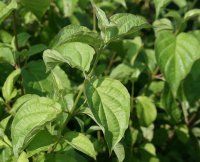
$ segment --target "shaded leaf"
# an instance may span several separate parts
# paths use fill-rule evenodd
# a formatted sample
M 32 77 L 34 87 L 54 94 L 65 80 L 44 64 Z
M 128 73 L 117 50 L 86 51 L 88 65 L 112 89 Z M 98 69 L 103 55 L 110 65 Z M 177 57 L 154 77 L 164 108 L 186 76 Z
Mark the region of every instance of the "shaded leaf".
M 33 13 L 39 18 L 41 18 L 45 13 L 49 7 L 50 5 L 51 0 L 41 0 L 43 1 L 39 0 L 33 0 L 35 1 L 26 0 L 21 0 L 21 3 L 28 9 Z
M 26 149 L 27 153 L 27 156 L 30 157 L 38 153 L 43 151 L 47 151 L 56 141 L 56 137 L 52 135 L 46 130 L 42 130 L 37 134 L 36 134 L 34 138 L 32 140 L 28 145 Z
M 141 126 L 147 127 L 153 122 L 154 122 L 157 116 L 157 111 L 155 106 L 151 99 L 147 97 L 143 96 L 138 96 L 140 97 L 137 97 L 136 109 L 138 120 L 139 118 L 139 122 Z

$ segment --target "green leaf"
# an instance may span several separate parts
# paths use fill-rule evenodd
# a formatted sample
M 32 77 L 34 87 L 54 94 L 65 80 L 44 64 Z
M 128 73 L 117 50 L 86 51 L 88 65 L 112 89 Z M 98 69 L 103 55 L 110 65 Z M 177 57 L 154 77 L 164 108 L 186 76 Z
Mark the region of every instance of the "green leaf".
M 12 52 L 10 48 L 2 46 L 1 48 L 0 46 L 0 62 L 3 63 L 8 63 L 12 65 L 15 65 L 15 60 Z
M 66 1 L 61 1 L 63 2 L 62 7 L 64 14 L 65 17 L 69 17 L 73 15 L 73 13 L 77 6 L 78 0 L 68 0 Z
M 39 53 L 43 51 L 47 48 L 44 44 L 39 44 L 31 46 L 27 53 L 28 57 L 30 57 Z
M 45 13 L 49 7 L 51 2 L 51 0 L 41 0 L 43 1 L 39 0 L 33 0 L 35 1 L 26 0 L 21 0 L 21 3 L 28 9 L 33 13 L 39 18 L 41 18 Z
M 16 157 L 26 146 L 27 146 L 37 133 L 39 130 L 43 129 L 46 124 L 54 120 L 61 112 L 61 107 L 59 104 L 48 98 L 42 97 L 36 97 L 38 98 L 33 98 L 24 103 L 26 104 L 21 105 L 15 116 L 11 126 L 11 135 L 13 147 L 13 151 Z
M 14 103 L 10 112 L 10 113 L 15 114 L 22 105 L 25 104 L 25 103 L 33 98 L 37 98 L 40 96 L 33 94 L 27 94 L 25 95 L 24 95 L 17 99 L 15 103 Z
M 105 42 L 107 43 L 111 41 L 113 41 L 119 38 L 124 36 L 133 34 L 144 28 L 148 28 L 149 27 L 149 23 L 146 20 L 146 19 L 141 16 L 133 15 L 134 14 L 122 13 L 116 14 L 110 17 L 110 19 L 108 19 L 104 11 L 102 10 L 93 3 L 93 6 L 96 12 L 96 14 L 98 21 L 98 27 L 100 28 L 101 32 L 101 34 Z
M 3 22 L 5 18 L 7 18 L 14 9 L 17 9 L 17 4 L 16 0 L 13 0 L 7 5 L 2 2 L 0 2 L 0 12 L 1 10 L 0 15 L 0 25 L 2 22 L 2 20 Z
M 120 64 L 114 68 L 111 72 L 110 77 L 121 81 L 124 83 L 126 83 L 130 80 L 131 81 L 136 81 L 143 70 L 144 68 L 145 67 L 139 64 L 135 65 L 136 66 L 131 66 L 127 64 L 122 63 Z
M 192 18 L 196 16 L 200 16 L 200 9 L 191 9 L 193 10 L 189 10 L 189 11 L 185 13 L 184 17 L 184 21 L 187 21 Z
M 31 36 L 31 35 L 26 32 L 23 32 L 17 35 L 18 43 L 18 47 L 21 48 L 27 45 L 28 41 Z
M 163 19 L 159 19 L 153 22 L 154 31 L 156 36 L 157 36 L 162 32 L 169 31 L 173 31 L 173 26 L 170 20 L 166 18 L 161 18 Z
M 172 0 L 173 2 L 181 8 L 186 7 L 187 3 L 187 0 Z
M 8 123 L 11 117 L 12 116 L 9 116 L 7 117 L 2 120 L 1 119 L 0 125 L 0 129 L 4 132 L 6 129 Z
M 48 75 L 50 75 L 46 73 L 46 71 L 44 63 L 41 61 L 31 61 L 33 62 L 29 62 L 22 70 L 22 76 L 23 80 L 22 84 L 25 90 L 25 93 L 35 94 L 42 95 L 47 95 L 48 93 L 48 92 L 52 91 L 52 88 L 51 79 L 48 79 Z
M 19 157 L 17 161 L 18 162 L 29 162 L 27 155 L 25 152 L 22 152 Z
M 28 145 L 26 149 L 27 153 L 27 156 L 30 157 L 40 152 L 44 151 L 48 151 L 52 145 L 56 142 L 56 137 L 52 135 L 46 130 L 41 130 L 33 139 Z
M 193 106 L 198 103 L 198 102 L 200 98 L 200 85 L 199 87 L 200 79 L 200 60 L 197 60 L 193 66 L 191 71 L 190 73 L 184 81 L 183 84 L 186 97 L 191 106 Z
M 141 37 L 136 37 L 132 40 L 125 40 L 123 41 L 124 47 L 127 52 L 125 58 L 124 57 L 124 62 L 125 62 L 133 66 L 134 64 L 135 66 L 135 62 L 137 58 L 143 47 L 143 43 Z
M 189 130 L 187 126 L 185 125 L 179 125 L 175 130 L 177 136 L 180 141 L 185 144 L 187 143 L 190 137 Z
M 71 42 L 80 42 L 88 44 L 96 49 L 97 49 L 101 46 L 103 41 L 102 40 L 96 32 L 91 31 L 87 28 L 83 26 L 75 25 L 69 25 L 60 30 L 60 31 L 51 42 L 50 47 L 56 48 L 57 47 L 63 44 Z
M 109 21 L 104 11 L 98 7 L 93 3 L 92 4 L 96 14 L 96 16 L 98 20 L 98 26 L 101 31 L 101 35 L 105 42 L 107 42 L 113 37 L 116 35 L 117 35 L 118 30 L 116 25 L 110 22 Z
M 137 15 L 135 15 L 127 13 L 119 13 L 110 17 L 110 21 L 116 25 L 118 29 L 118 32 L 117 37 L 120 37 L 133 34 L 137 32 L 142 29 L 147 28 L 151 27 L 150 26 L 146 19 L 144 17 Z
M 67 132 L 64 136 L 64 137 L 68 144 L 72 146 L 74 148 L 78 150 L 95 159 L 96 159 L 96 152 L 93 145 L 89 139 L 88 138 L 88 137 L 81 133 L 77 132 L 69 131 L 71 132 Z
M 156 11 L 156 20 L 159 16 L 161 11 L 162 10 L 172 1 L 170 0 L 154 0 L 154 3 Z
M 177 103 L 173 96 L 172 92 L 171 92 L 169 87 L 166 83 L 163 91 L 163 92 L 161 96 L 161 107 L 163 107 L 163 108 L 167 113 L 170 117 L 170 121 L 175 124 L 180 122 L 181 120 L 181 112 L 180 108 L 179 108 Z
M 162 32 L 156 40 L 155 45 L 156 57 L 157 61 L 162 73 L 163 73 L 166 80 L 169 84 L 174 96 L 176 96 L 177 92 L 177 91 L 182 80 L 187 76 L 191 69 L 194 62 L 199 58 L 200 58 L 200 48 L 198 40 L 191 35 L 186 33 L 182 33 L 177 36 L 174 35 L 170 32 Z
M 4 30 L 0 30 L 0 38 L 3 43 L 11 43 L 12 39 L 12 35 L 8 32 Z M 0 3 L 0 7 L 1 9 L 1 5 Z
M 120 4 L 124 7 L 127 8 L 126 3 L 126 1 L 124 0 L 113 0 L 116 2 Z
M 53 50 L 48 50 L 44 51 L 44 53 L 43 58 L 46 65 L 48 71 L 52 69 L 57 65 L 61 64 L 66 63 L 73 67 L 83 71 L 88 71 L 90 67 L 90 64 L 93 58 L 94 53 L 95 53 L 94 49 L 90 46 L 86 44 L 78 42 L 73 42 L 69 43 L 63 44 L 55 48 L 57 49 Z
M 22 83 L 26 93 L 35 94 L 37 94 L 41 96 L 48 96 L 48 97 L 60 102 L 61 101 L 62 103 L 65 99 L 67 101 L 63 103 L 65 108 L 69 103 L 70 102 L 66 99 L 70 96 L 65 96 L 71 92 L 71 85 L 67 75 L 61 68 L 57 66 L 53 69 L 52 69 L 50 73 L 46 73 L 46 69 L 44 63 L 40 61 L 36 61 L 38 62 L 31 62 L 26 65 L 22 71 L 23 82 Z
M 52 81 L 54 89 L 55 91 L 56 89 L 59 93 L 63 91 L 68 91 L 68 93 L 71 89 L 71 85 L 70 81 L 68 77 L 62 69 L 58 66 L 56 66 L 52 71 L 51 69 L 50 77 L 52 77 Z
M 15 70 L 9 75 L 4 84 L 2 88 L 2 94 L 5 100 L 8 101 L 9 101 L 17 95 L 17 89 L 15 88 L 15 84 L 19 77 L 21 73 L 21 69 L 17 69 Z
M 116 144 L 120 141 L 124 134 L 124 133 L 128 126 L 130 113 L 130 96 L 127 90 L 119 81 L 109 78 L 103 78 L 99 79 L 85 80 L 85 94 L 87 98 L 88 103 L 92 113 L 97 123 L 101 128 L 104 134 L 106 142 L 107 142 L 109 150 L 112 151 Z
M 119 162 L 123 162 L 125 158 L 125 153 L 124 146 L 120 143 L 119 143 L 114 147 L 114 151 L 117 157 Z
M 138 98 L 137 96 L 137 101 L 136 108 L 137 116 L 139 120 L 140 125 L 146 127 L 147 127 L 152 123 L 154 122 L 157 116 L 157 111 L 155 106 L 151 99 L 145 96 L 139 96 Z

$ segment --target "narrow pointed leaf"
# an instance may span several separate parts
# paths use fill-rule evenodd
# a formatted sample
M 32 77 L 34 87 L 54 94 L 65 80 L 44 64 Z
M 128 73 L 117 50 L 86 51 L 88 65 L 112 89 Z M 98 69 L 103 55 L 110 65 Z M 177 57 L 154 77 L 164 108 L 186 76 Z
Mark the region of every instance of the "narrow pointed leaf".
M 50 99 L 44 97 L 40 97 L 38 98 L 34 98 L 28 101 L 20 107 L 16 114 L 12 123 L 11 130 L 11 135 L 13 147 L 13 151 L 16 156 L 23 150 L 23 148 L 27 146 L 40 129 L 44 128 L 45 125 L 55 119 L 61 111 L 61 108 L 59 104 Z
M 114 147 L 114 151 L 117 157 L 119 162 L 123 162 L 125 158 L 125 152 L 123 144 L 119 143 Z
M 186 33 L 182 33 L 177 36 L 174 35 L 170 32 L 162 32 L 156 40 L 155 47 L 156 53 L 156 57 L 157 61 L 162 73 L 164 74 L 166 80 L 169 84 L 174 96 L 176 96 L 177 92 L 177 91 L 182 80 L 187 76 L 191 69 L 194 62 L 199 58 L 200 58 L 200 48 L 199 43 L 197 39 L 191 35 Z
M 87 98 L 88 103 L 92 113 L 97 123 L 101 128 L 103 132 L 110 151 L 112 151 L 115 145 L 120 141 L 124 134 L 124 133 L 128 126 L 129 117 L 130 115 L 130 98 L 129 94 L 127 90 L 122 84 L 122 83 L 116 80 L 109 78 L 100 78 L 102 79 L 98 79 L 86 80 L 85 85 L 85 94 Z
M 168 5 L 171 0 L 153 0 L 155 6 L 156 12 L 156 20 L 160 14 L 161 11 Z
M 3 96 L 6 101 L 9 101 L 17 95 L 17 89 L 15 88 L 15 84 L 19 77 L 21 73 L 21 71 L 22 70 L 18 69 L 14 71 L 8 76 L 8 77 L 5 82 L 3 86 L 2 91 Z
M 67 132 L 64 137 L 68 144 L 72 146 L 74 148 L 80 151 L 93 158 L 94 159 L 96 159 L 96 152 L 92 143 L 89 139 L 88 137 L 83 134 L 78 132 L 74 132 L 70 131 L 71 132 Z

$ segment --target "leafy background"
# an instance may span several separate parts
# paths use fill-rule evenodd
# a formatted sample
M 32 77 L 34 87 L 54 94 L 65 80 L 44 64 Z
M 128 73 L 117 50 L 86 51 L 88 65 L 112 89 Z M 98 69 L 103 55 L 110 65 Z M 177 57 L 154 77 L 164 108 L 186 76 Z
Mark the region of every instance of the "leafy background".
M 155 162 L 200 162 L 200 157 L 200 88 L 199 84 L 200 78 L 200 1 L 196 0 L 96 0 L 92 3 L 88 0 L 0 0 L 0 87 L 1 91 L 0 102 L 0 162 L 57 162 L 96 161 Z M 95 111 L 98 106 L 109 116 L 100 115 Z M 119 114 L 109 114 L 113 109 L 118 109 Z M 125 13 L 117 16 L 112 16 L 119 13 Z M 99 103 L 99 98 L 104 100 Z M 83 85 L 85 89 L 83 95 Z M 121 125 L 116 123 L 121 121 Z M 135 16 L 129 14 L 140 15 Z M 120 93 L 116 92 L 120 89 Z

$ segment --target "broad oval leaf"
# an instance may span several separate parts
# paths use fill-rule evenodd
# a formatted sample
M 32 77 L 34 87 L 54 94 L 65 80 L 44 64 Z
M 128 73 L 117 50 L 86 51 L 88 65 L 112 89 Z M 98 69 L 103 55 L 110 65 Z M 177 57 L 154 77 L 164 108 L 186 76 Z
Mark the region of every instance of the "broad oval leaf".
M 60 31 L 51 42 L 50 47 L 53 48 L 57 47 L 63 44 L 71 42 L 80 42 L 88 44 L 93 47 L 97 49 L 101 46 L 103 41 L 102 40 L 100 36 L 96 33 L 83 26 L 75 25 L 69 25 L 60 30 Z
M 28 9 L 33 13 L 39 18 L 41 18 L 45 13 L 49 6 L 50 6 L 51 0 L 41 0 L 43 1 L 39 0 L 33 0 L 35 1 L 26 0 L 21 0 L 21 3 Z
M 11 135 L 13 147 L 13 151 L 16 156 L 22 151 L 33 138 L 40 129 L 44 128 L 45 125 L 50 122 L 54 120 L 61 112 L 61 107 L 59 104 L 48 98 L 42 97 L 37 97 L 39 98 L 34 98 L 26 102 L 26 104 L 21 105 L 21 106 L 15 115 L 14 119 L 11 126 Z
M 64 137 L 68 144 L 72 146 L 74 148 L 78 150 L 95 159 L 96 159 L 96 152 L 92 143 L 89 139 L 88 137 L 83 134 L 78 132 L 70 131 L 71 132 L 67 132 Z
M 157 115 L 157 111 L 155 106 L 151 99 L 145 96 L 139 96 L 138 98 L 137 96 L 137 101 L 136 108 L 137 116 L 139 120 L 140 125 L 146 127 L 147 127 L 155 120 Z
M 21 73 L 21 69 L 17 69 L 11 73 L 6 80 L 2 88 L 2 92 L 3 96 L 6 101 L 9 101 L 17 95 L 17 89 L 15 88 L 15 84 L 19 77 Z
M 112 151 L 116 144 L 120 141 L 123 136 L 126 129 L 127 129 L 129 120 L 130 112 L 130 96 L 127 90 L 122 84 L 122 83 L 116 80 L 109 78 L 103 78 L 99 79 L 85 80 L 85 94 L 87 98 L 88 103 L 92 113 L 97 123 L 101 128 L 104 134 L 106 142 L 107 142 L 109 150 Z
M 166 80 L 169 84 L 174 96 L 176 96 L 180 83 L 188 74 L 190 71 L 194 62 L 199 58 L 200 58 L 200 48 L 198 40 L 191 35 L 186 33 L 182 33 L 177 36 L 173 35 L 171 32 L 162 32 L 156 40 L 155 47 L 156 53 L 156 57 L 157 61 L 162 73 L 164 74 Z
M 44 51 L 44 53 L 43 58 L 47 68 L 47 70 L 51 70 L 52 69 L 57 65 L 61 64 L 66 63 L 73 67 L 77 68 L 80 70 L 84 71 L 88 71 L 90 67 L 90 64 L 93 58 L 94 53 L 95 53 L 94 49 L 90 46 L 86 44 L 78 42 L 72 42 L 70 43 L 66 43 L 59 46 L 54 50 L 48 50 Z

